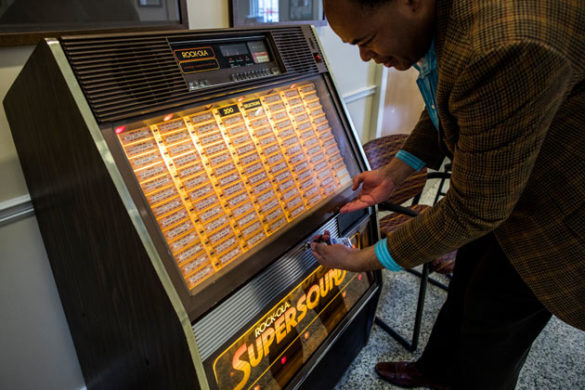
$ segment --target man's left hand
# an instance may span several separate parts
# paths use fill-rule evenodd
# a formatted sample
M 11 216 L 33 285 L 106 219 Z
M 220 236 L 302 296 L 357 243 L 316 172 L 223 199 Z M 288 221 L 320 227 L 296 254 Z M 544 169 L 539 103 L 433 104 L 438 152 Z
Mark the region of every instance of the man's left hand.
M 315 238 L 311 244 L 312 254 L 320 264 L 329 267 L 343 269 L 356 272 L 373 270 L 382 268 L 382 266 L 376 257 L 374 247 L 372 246 L 361 250 L 347 247 L 341 244 L 329 245 L 316 239 Z

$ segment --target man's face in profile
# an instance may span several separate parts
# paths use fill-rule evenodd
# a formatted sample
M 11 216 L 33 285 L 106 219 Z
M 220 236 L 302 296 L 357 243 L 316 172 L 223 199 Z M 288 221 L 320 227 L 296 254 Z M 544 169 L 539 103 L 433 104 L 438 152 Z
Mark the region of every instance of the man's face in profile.
M 408 69 L 426 54 L 433 37 L 434 19 L 434 0 L 388 0 L 374 7 L 363 6 L 359 4 L 359 0 L 325 0 L 324 4 L 326 16 L 333 30 L 344 42 L 357 45 L 363 61 L 373 60 L 377 63 L 400 70 Z

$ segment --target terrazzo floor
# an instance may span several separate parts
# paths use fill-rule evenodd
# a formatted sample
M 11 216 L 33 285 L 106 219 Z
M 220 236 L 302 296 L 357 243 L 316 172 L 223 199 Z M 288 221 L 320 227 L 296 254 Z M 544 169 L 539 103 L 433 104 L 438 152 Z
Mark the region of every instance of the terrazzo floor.
M 555 389 L 585 390 L 585 332 L 575 329 L 553 317 L 535 342 L 520 375 L 516 390 L 550 390 Z M 335 387 L 336 390 L 351 390 L 400 389 L 379 378 L 373 368 L 378 361 L 414 361 L 420 356 L 428 338 L 435 318 L 446 296 L 446 292 L 434 286 L 428 286 L 427 291 L 419 347 L 414 353 L 410 353 L 376 325 L 373 326 L 368 343 L 359 354 Z M 419 278 L 406 272 L 393 273 L 384 271 L 384 283 L 378 308 L 378 315 L 405 336 L 411 336 L 414 317 Z
M 585 332 L 576 329 L 553 317 L 534 343 L 521 373 L 516 390 L 550 390 L 554 389 L 573 390 L 585 390 Z M 374 325 L 367 344 L 358 355 L 337 384 L 334 390 L 351 390 L 400 389 L 379 378 L 373 368 L 378 361 L 414 361 L 420 356 L 428 339 L 435 318 L 446 297 L 446 292 L 438 287 L 428 285 L 418 350 L 411 354 L 379 327 Z M 417 294 L 420 278 L 406 272 L 395 273 L 384 270 L 383 275 L 384 282 L 378 307 L 378 315 L 405 336 L 411 336 L 414 320 Z M 429 183 L 423 192 L 421 203 L 430 204 L 436 191 L 437 183 Z

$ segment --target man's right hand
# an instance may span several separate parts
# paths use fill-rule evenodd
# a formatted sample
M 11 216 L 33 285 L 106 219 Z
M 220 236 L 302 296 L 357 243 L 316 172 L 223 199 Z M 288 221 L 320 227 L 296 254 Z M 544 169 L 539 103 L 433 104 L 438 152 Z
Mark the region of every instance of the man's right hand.
M 375 205 L 388 199 L 394 190 L 396 186 L 390 177 L 384 173 L 380 168 L 376 170 L 363 172 L 353 178 L 353 185 L 352 189 L 355 191 L 361 184 L 362 187 L 357 198 L 343 206 L 340 210 L 341 213 L 351 212 Z

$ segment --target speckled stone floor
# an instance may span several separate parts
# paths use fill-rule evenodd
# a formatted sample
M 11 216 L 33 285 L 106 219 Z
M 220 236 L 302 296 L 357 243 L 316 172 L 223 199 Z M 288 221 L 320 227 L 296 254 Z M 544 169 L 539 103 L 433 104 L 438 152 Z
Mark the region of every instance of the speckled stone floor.
M 554 317 L 534 343 L 520 376 L 516 390 L 585 389 L 585 332 L 572 328 Z M 373 326 L 369 341 L 337 384 L 335 390 L 374 389 L 400 389 L 379 378 L 373 368 L 378 361 L 415 360 L 419 357 L 429 336 L 433 322 L 446 296 L 446 292 L 434 286 L 428 286 L 419 347 L 414 353 L 410 353 L 376 325 Z M 405 272 L 393 273 L 384 271 L 384 284 L 377 313 L 404 335 L 411 336 L 419 279 L 415 276 Z
M 553 317 L 535 342 L 520 375 L 517 390 L 547 390 L 556 389 L 585 390 L 585 332 L 575 329 Z M 378 361 L 415 360 L 420 356 L 428 338 L 435 318 L 446 296 L 446 292 L 434 286 L 428 286 L 425 303 L 422 326 L 418 350 L 413 353 L 407 351 L 379 327 L 374 325 L 368 342 L 337 384 L 334 390 L 351 390 L 400 389 L 380 379 L 374 371 L 374 366 Z M 419 280 L 416 276 L 403 272 L 394 273 L 384 270 L 384 283 L 378 308 L 378 315 L 397 329 L 404 335 L 410 336 L 412 331 Z M 423 193 L 422 203 L 431 204 L 436 188 L 436 184 L 430 184 Z

